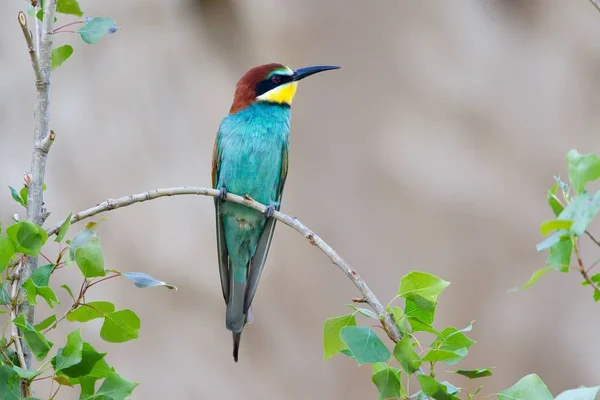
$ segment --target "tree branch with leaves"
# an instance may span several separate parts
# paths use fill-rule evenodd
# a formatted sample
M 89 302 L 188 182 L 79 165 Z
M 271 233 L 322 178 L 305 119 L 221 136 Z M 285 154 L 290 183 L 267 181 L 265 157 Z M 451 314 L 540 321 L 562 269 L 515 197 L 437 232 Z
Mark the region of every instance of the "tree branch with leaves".
M 0 304 L 9 316 L 10 328 L 0 340 L 0 398 L 19 399 L 32 397 L 32 385 L 41 380 L 52 379 L 52 387 L 46 398 L 53 400 L 61 388 L 79 386 L 79 400 L 103 398 L 116 400 L 129 398 L 139 383 L 120 376 L 106 360 L 106 353 L 98 351 L 82 337 L 80 329 L 73 330 L 64 339 L 64 345 L 58 348 L 45 335 L 66 322 L 102 321 L 99 336 L 108 343 L 121 343 L 136 339 L 141 326 L 140 319 L 133 310 L 117 308 L 112 302 L 102 300 L 88 301 L 87 295 L 98 285 L 117 279 L 128 279 L 140 288 L 158 287 L 177 288 L 141 272 L 123 272 L 106 268 L 96 222 L 90 222 L 70 239 L 66 239 L 72 225 L 105 212 L 158 198 L 186 195 L 220 196 L 216 189 L 186 186 L 152 190 L 102 202 L 88 209 L 69 215 L 53 228 L 43 228 L 49 213 L 44 204 L 46 162 L 57 135 L 50 128 L 50 92 L 52 71 L 62 65 L 74 52 L 72 45 L 54 46 L 54 36 L 60 33 L 76 35 L 85 43 L 93 44 L 119 29 L 111 18 L 84 18 L 77 0 L 30 0 L 26 13 L 20 12 L 17 19 L 23 33 L 33 70 L 36 90 L 31 170 L 24 174 L 23 186 L 19 190 L 9 187 L 13 199 L 25 209 L 25 220 L 16 214 L 3 234 L 0 225 Z M 454 384 L 457 378 L 472 380 L 492 376 L 492 369 L 462 369 L 454 367 L 465 358 L 474 342 L 468 335 L 473 325 L 472 321 L 461 329 L 454 327 L 437 328 L 434 323 L 438 299 L 451 283 L 434 275 L 418 271 L 410 271 L 401 278 L 397 294 L 384 306 L 362 278 L 333 248 L 296 218 L 276 211 L 272 217 L 295 230 L 326 255 L 355 285 L 361 296 L 351 300 L 349 313 L 326 320 L 323 329 L 324 360 L 341 353 L 362 365 L 371 364 L 371 378 L 381 399 L 452 400 L 473 399 L 481 393 L 481 386 L 471 391 Z M 589 274 L 595 263 L 586 268 L 578 242 L 583 235 L 600 245 L 587 228 L 600 209 L 600 191 L 592 196 L 585 191 L 585 184 L 600 179 L 600 159 L 594 155 L 582 155 L 573 150 L 568 156 L 570 187 L 559 179 L 548 194 L 548 201 L 557 218 L 541 224 L 541 232 L 549 237 L 537 246 L 539 251 L 549 250 L 548 265 L 534 274 L 527 287 L 552 268 L 565 272 L 575 269 L 594 290 L 594 300 L 600 300 L 600 274 Z M 523 378 L 512 387 L 496 394 L 499 399 L 552 400 L 552 395 L 539 377 L 532 374 Z M 62 304 L 51 281 L 52 276 L 76 264 L 83 278 L 78 291 L 64 284 L 60 288 L 69 305 L 64 313 L 57 313 L 55 307 Z M 559 399 L 594 400 L 600 386 L 563 391 Z M 226 200 L 263 212 L 267 208 L 249 197 L 229 193 Z M 52 313 L 36 323 L 35 307 L 40 298 L 48 304 Z M 453 368 L 451 378 L 454 383 L 439 378 L 439 364 Z M 60 246 L 55 256 L 43 251 L 50 237 Z M 58 17 L 78 18 L 55 27 Z M 357 317 L 366 318 L 364 326 L 358 326 Z M 571 267 L 572 252 L 577 264 Z M 33 357 L 41 364 L 33 367 Z M 371 309 L 357 307 L 366 303 Z

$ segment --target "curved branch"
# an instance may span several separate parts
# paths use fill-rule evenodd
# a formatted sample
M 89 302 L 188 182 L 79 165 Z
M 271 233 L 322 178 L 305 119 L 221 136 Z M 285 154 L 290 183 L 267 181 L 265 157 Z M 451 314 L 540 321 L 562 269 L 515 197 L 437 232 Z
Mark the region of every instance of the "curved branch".
M 385 308 L 355 270 L 332 248 L 316 234 L 294 217 L 275 211 L 272 218 L 292 228 L 304 236 L 310 243 L 318 248 L 329 257 L 332 263 L 342 270 L 358 289 L 362 295 L 362 301 L 368 304 L 375 312 L 381 321 L 384 329 L 392 341 L 397 342 L 401 337 L 399 331 L 390 314 L 386 312 Z M 181 187 L 153 190 L 137 194 L 133 194 L 116 199 L 109 199 L 91 208 L 82 211 L 72 216 L 71 223 L 75 223 L 103 212 L 162 197 L 181 195 L 198 195 L 215 197 L 219 196 L 219 190 L 206 188 L 185 186 Z M 250 196 L 239 196 L 228 192 L 226 200 L 249 207 L 262 213 L 266 210 L 266 206 L 253 200 Z M 60 224 L 46 231 L 49 236 L 56 234 L 60 228 Z

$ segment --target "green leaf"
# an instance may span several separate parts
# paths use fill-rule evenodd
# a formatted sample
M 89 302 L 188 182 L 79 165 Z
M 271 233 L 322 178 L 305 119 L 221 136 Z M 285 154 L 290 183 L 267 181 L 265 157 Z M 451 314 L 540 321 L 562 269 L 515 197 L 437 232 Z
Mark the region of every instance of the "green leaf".
M 434 342 L 430 347 L 435 347 L 444 350 L 448 350 L 452 351 L 462 349 L 468 349 L 476 342 L 474 341 L 464 334 L 464 332 L 468 332 L 472 330 L 472 321 L 468 326 L 460 330 L 456 328 L 452 327 L 445 328 Z
M 435 302 L 437 298 L 450 283 L 441 279 L 434 275 L 417 271 L 411 271 L 401 279 L 398 295 L 400 297 L 408 298 L 421 297 L 427 300 Z
M 78 249 L 87 245 L 91 238 L 96 235 L 94 231 L 89 229 L 84 229 L 77 233 L 77 234 L 71 241 L 69 245 L 69 252 L 71 259 L 75 259 L 75 251 Z
M 60 374 L 67 376 L 70 378 L 78 378 L 92 374 L 98 364 L 107 365 L 103 359 L 107 353 L 98 353 L 88 342 L 83 342 L 81 354 L 81 361 L 74 365 L 60 371 Z M 74 384 L 77 383 L 77 379 L 70 379 Z M 100 376 L 96 376 L 102 374 L 94 374 L 95 377 L 103 377 L 108 375 Z
M 138 337 L 138 332 L 140 328 L 140 319 L 133 311 L 126 309 L 106 314 L 104 322 L 101 328 L 100 335 L 103 340 L 113 343 L 120 343 L 139 338 Z
M 340 333 L 341 329 L 347 326 L 356 326 L 355 316 L 351 314 L 332 318 L 325 321 L 323 333 L 324 345 L 324 361 L 343 350 L 347 349 L 347 347 L 340 337 Z
M 16 247 L 14 242 L 8 237 L 4 235 L 0 235 L 0 273 L 2 272 L 10 260 L 16 252 Z
M 536 245 L 536 251 L 540 252 L 544 251 L 554 246 L 562 240 L 569 237 L 569 232 L 564 230 L 559 230 Z
M 386 311 L 391 312 L 394 322 L 398 327 L 401 334 L 404 335 L 410 333 L 410 328 L 408 324 L 408 319 L 405 315 L 403 310 L 395 305 L 391 310 Z
M 49 317 L 38 323 L 39 324 L 34 325 L 34 327 L 37 331 L 41 331 L 44 330 L 50 326 L 55 322 L 57 321 L 56 314 L 55 316 L 54 314 Z
M 36 305 L 36 296 L 39 295 L 46 301 L 50 308 L 53 308 L 54 304 L 60 304 L 58 299 L 52 288 L 48 286 L 49 282 L 49 278 L 54 268 L 55 265 L 49 264 L 38 268 L 33 272 L 32 277 L 23 283 L 22 287 L 25 291 L 27 295 L 29 304 Z
M 95 302 L 90 302 L 79 306 L 74 310 L 68 313 L 66 319 L 71 322 L 86 322 L 98 318 L 103 318 L 107 314 L 114 312 L 115 308 L 114 304 L 109 302 L 103 301 L 99 301 Z
M 23 186 L 20 191 L 19 193 L 22 200 L 25 206 L 27 205 L 28 189 L 26 186 Z
M 378 399 L 382 400 L 389 399 L 404 398 L 406 397 L 406 393 L 401 385 L 401 372 L 396 368 L 391 367 L 384 363 L 377 363 L 373 365 L 372 381 L 377 386 L 379 393 Z
M 12 198 L 18 203 L 23 206 L 26 207 L 26 201 L 23 200 L 17 191 L 13 187 L 9 186 L 9 189 L 11 193 Z
M 21 368 L 15 365 L 11 368 L 18 374 L 20 378 L 27 380 L 31 380 L 32 379 L 40 374 L 40 371 L 34 370 L 29 370 Z
M 3 282 L 5 283 L 0 284 L 0 305 L 6 305 L 11 303 L 11 299 L 9 294 L 10 292 L 7 282 Z
M 74 259 L 85 278 L 89 278 L 103 276 L 107 273 L 104 268 L 104 260 L 100 243 L 100 241 L 95 232 L 91 231 L 92 233 L 85 244 L 75 249 L 74 254 Z
M 444 384 L 437 381 L 433 378 L 427 375 L 417 374 L 417 378 L 420 386 L 423 393 L 431 397 L 436 400 L 458 400 L 458 398 L 452 394 L 448 393 L 448 386 L 444 385 Z
M 110 18 L 95 17 L 79 29 L 77 32 L 83 41 L 89 44 L 94 44 L 98 42 L 102 37 L 106 35 L 113 26 L 115 26 L 115 21 Z
M 106 378 L 98 390 L 95 394 L 86 398 L 90 400 L 101 398 L 103 395 L 112 400 L 124 400 L 129 398 L 134 390 L 139 384 L 140 382 L 130 381 L 113 372 Z
M 129 280 L 133 281 L 136 287 L 141 288 L 164 286 L 169 289 L 177 290 L 177 287 L 158 280 L 147 274 L 142 272 L 127 272 L 120 275 Z
M 548 190 L 547 197 L 548 203 L 552 210 L 555 216 L 558 216 L 563 211 L 564 207 L 556 195 L 560 186 L 558 182 L 557 181 L 549 191 Z
M 55 239 L 55 242 L 60 243 L 63 239 L 67 232 L 69 228 L 71 223 L 72 213 L 70 213 L 61 225 Z
M 569 270 L 573 244 L 570 238 L 563 238 L 557 243 L 551 247 L 550 246 L 549 254 L 546 260 L 546 264 L 552 268 L 561 272 L 568 272 Z
M 600 211 L 600 190 L 593 197 L 587 192 L 582 193 L 573 198 L 569 204 L 557 218 L 561 220 L 572 220 L 573 224 L 569 232 L 577 236 L 583 235 L 585 231 L 598 212 Z
M 532 286 L 538 280 L 549 271 L 553 269 L 550 267 L 545 267 L 535 271 L 530 278 L 524 285 L 519 288 L 511 289 L 512 290 L 524 290 Z
M 585 185 L 600 178 L 600 158 L 592 153 L 582 155 L 576 150 L 570 150 L 567 155 L 567 160 L 569 171 L 569 178 L 572 187 L 576 194 L 582 193 L 585 189 Z
M 54 376 L 52 379 L 61 385 L 72 387 L 73 387 L 73 385 L 69 379 L 68 377 L 61 375 L 57 376 Z
M 34 282 L 37 286 L 48 286 L 51 273 L 54 271 L 55 265 L 51 264 L 46 264 L 48 265 L 41 266 L 35 269 L 31 277 Z
M 554 398 L 542 380 L 535 374 L 531 374 L 522 378 L 512 387 L 498 393 L 498 400 L 553 400 Z
M 394 356 L 399 363 L 403 369 L 407 374 L 412 374 L 420 368 L 421 364 L 421 359 L 413 348 L 412 341 L 408 334 L 403 336 L 401 340 L 397 342 L 394 348 Z
M 422 331 L 437 333 L 432 326 L 434 320 L 437 303 L 436 301 L 431 301 L 419 296 L 409 298 L 405 300 L 405 309 L 404 311 L 411 325 L 413 332 Z
M 67 284 L 64 284 L 59 287 L 63 288 L 66 291 L 73 300 L 75 300 L 75 298 L 71 289 Z
M 423 361 L 428 362 L 443 362 L 449 365 L 454 365 L 463 360 L 469 352 L 464 348 L 455 350 L 451 350 L 435 349 L 436 348 L 429 350 L 427 354 L 422 358 Z
M 8 237 L 12 239 L 16 246 L 16 251 L 22 253 L 32 256 L 37 256 L 42 246 L 47 241 L 47 234 L 41 227 L 28 221 L 21 221 L 8 227 L 6 231 Z
M 22 313 L 12 321 L 19 328 L 23 335 L 26 342 L 32 351 L 36 358 L 40 361 L 44 359 L 54 344 L 45 338 L 45 337 L 26 321 L 24 315 Z
M 360 365 L 367 363 L 386 362 L 390 356 L 389 350 L 370 327 L 345 326 L 340 333 L 341 340 L 345 342 L 348 347 L 348 349 Z
M 52 363 L 55 371 L 57 372 L 80 363 L 82 359 L 83 341 L 82 341 L 80 329 L 79 328 L 69 334 L 67 338 L 67 342 L 64 348 L 59 349 L 55 358 L 53 358 Z
M 77 1 L 78 0 L 57 0 L 56 11 L 58 13 L 79 16 L 80 18 L 83 14 Z
M 379 317 L 373 312 L 367 309 L 357 307 L 352 304 L 347 304 L 347 306 L 365 316 L 374 319 L 379 320 Z
M 564 220 L 554 219 L 556 220 L 551 220 L 543 222 L 540 227 L 540 231 L 543 236 L 547 236 L 550 232 L 560 230 L 566 230 L 566 231 L 570 230 L 572 225 L 573 225 L 573 221 L 569 220 Z
M 19 375 L 8 365 L 0 366 L 0 394 L 2 394 L 2 400 L 21 400 L 20 391 L 20 384 L 19 386 L 20 379 Z
M 470 379 L 474 379 L 492 376 L 492 372 L 490 368 L 489 368 L 484 369 L 464 370 L 456 370 L 455 373 L 466 377 Z
M 53 49 L 52 54 L 51 66 L 51 70 L 54 70 L 59 67 L 72 55 L 73 51 L 73 47 L 69 45 L 64 45 L 57 48 Z
M 595 387 L 582 387 L 575 389 L 568 390 L 563 392 L 556 397 L 555 400 L 595 400 L 597 395 L 600 390 L 600 385 Z

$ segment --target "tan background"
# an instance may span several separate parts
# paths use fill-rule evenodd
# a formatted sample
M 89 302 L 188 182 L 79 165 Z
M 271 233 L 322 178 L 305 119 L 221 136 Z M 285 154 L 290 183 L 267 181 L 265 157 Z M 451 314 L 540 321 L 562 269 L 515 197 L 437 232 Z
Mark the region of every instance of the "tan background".
M 545 205 L 545 189 L 552 184 L 552 174 L 565 174 L 564 156 L 570 148 L 597 152 L 600 97 L 600 16 L 586 0 L 451 0 L 440 1 L 276 0 L 80 1 L 87 16 L 112 16 L 124 29 L 91 47 L 66 34 L 56 35 L 57 44 L 74 43 L 75 55 L 53 75 L 51 127 L 58 133 L 48 163 L 46 204 L 53 212 L 50 223 L 105 199 L 159 187 L 210 184 L 210 159 L 215 132 L 230 104 L 235 82 L 250 66 L 275 61 L 295 67 L 318 64 L 338 64 L 344 68 L 302 81 L 294 106 L 290 168 L 282 210 L 296 216 L 324 237 L 361 273 L 384 303 L 395 295 L 399 278 L 412 268 L 435 273 L 453 283 L 441 298 L 436 326 L 464 326 L 475 319 L 473 336 L 477 341 L 463 367 L 496 367 L 494 377 L 485 380 L 487 394 L 507 387 L 527 373 L 538 372 L 555 394 L 572 386 L 598 384 L 600 352 L 597 335 L 600 318 L 589 289 L 580 288 L 578 277 L 550 274 L 528 291 L 508 294 L 507 290 L 526 281 L 533 270 L 543 265 L 544 256 L 535 253 L 539 222 L 551 216 Z M 83 326 L 84 336 L 110 355 L 106 359 L 128 378 L 141 381 L 134 399 L 376 399 L 368 367 L 357 368 L 354 362 L 341 356 L 322 363 L 322 323 L 326 318 L 349 312 L 344 304 L 357 293 L 351 283 L 317 251 L 291 230 L 280 225 L 255 303 L 255 323 L 245 330 L 238 365 L 231 360 L 231 337 L 225 328 L 216 257 L 212 199 L 188 197 L 158 200 L 111 213 L 99 229 L 108 265 L 126 271 L 145 271 L 179 286 L 179 293 L 163 289 L 137 290 L 127 282 L 112 282 L 93 291 L 89 299 L 108 298 L 141 314 L 141 340 L 119 345 L 101 343 L 96 322 Z M 16 16 L 24 1 L 8 0 L 0 18 L 0 187 L 20 185 L 22 171 L 29 168 L 34 91 L 32 73 Z M 3 189 L 0 206 L 3 223 L 19 208 Z M 79 276 L 74 268 L 55 277 L 78 286 Z M 592 248 L 586 249 L 586 259 L 593 262 Z M 64 389 L 61 399 L 76 398 Z

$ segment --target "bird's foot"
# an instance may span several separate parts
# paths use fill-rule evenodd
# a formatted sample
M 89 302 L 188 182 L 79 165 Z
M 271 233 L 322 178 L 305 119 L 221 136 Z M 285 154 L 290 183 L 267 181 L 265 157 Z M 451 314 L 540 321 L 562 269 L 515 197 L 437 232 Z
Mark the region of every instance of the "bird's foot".
M 267 219 L 272 217 L 273 216 L 275 211 L 276 211 L 276 208 L 280 206 L 280 203 L 271 201 L 264 211 L 264 214 Z
M 219 190 L 219 194 L 217 197 L 220 201 L 225 202 L 227 198 L 227 193 L 228 195 L 227 189 L 224 187 L 223 187 Z

